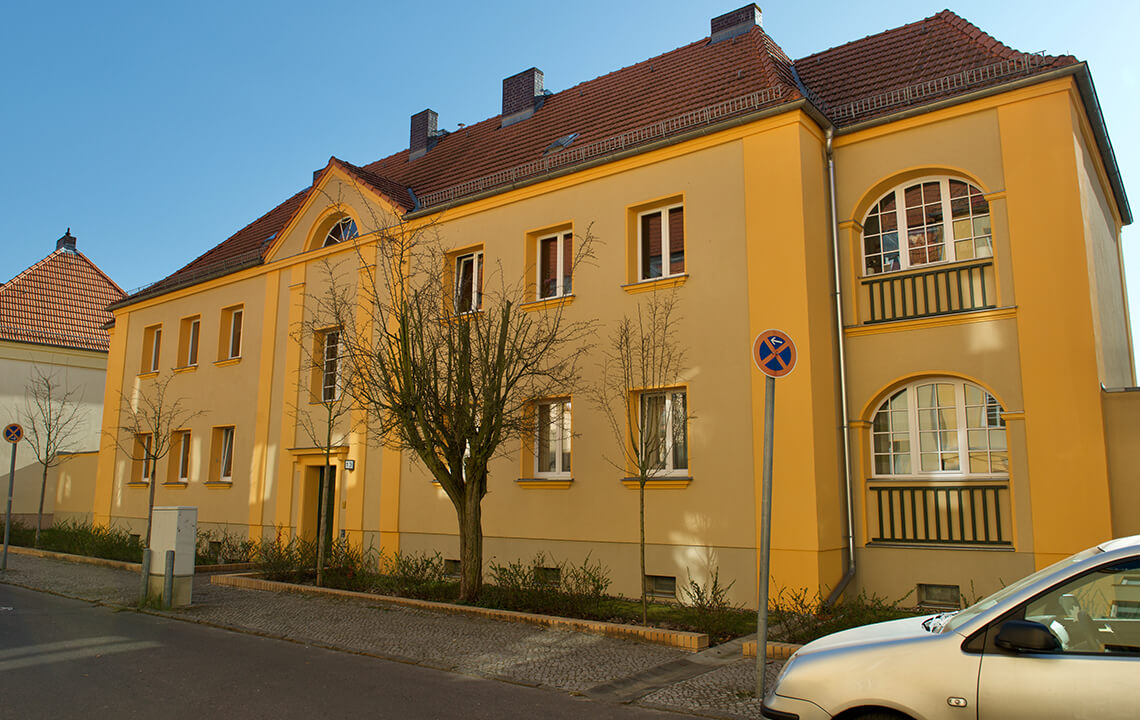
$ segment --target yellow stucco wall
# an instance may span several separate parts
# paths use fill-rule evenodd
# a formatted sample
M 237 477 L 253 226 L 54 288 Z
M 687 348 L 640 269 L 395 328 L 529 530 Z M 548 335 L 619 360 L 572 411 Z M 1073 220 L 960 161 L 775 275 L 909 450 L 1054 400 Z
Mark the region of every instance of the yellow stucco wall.
M 1140 505 L 1140 443 L 1136 442 L 1140 435 L 1140 389 L 1131 388 L 1127 391 L 1107 392 L 1102 394 L 1104 421 L 1107 438 L 1107 450 L 1112 508 L 1112 536 L 1119 537 L 1140 534 L 1140 513 L 1136 512 Z
M 857 543 L 863 589 L 901 594 L 917 582 L 957 584 L 983 593 L 1031 568 L 1105 538 L 1116 518 L 1109 505 L 1130 491 L 1115 484 L 1121 463 L 1105 454 L 1105 432 L 1098 387 L 1102 379 L 1131 380 L 1131 364 L 1113 210 L 1069 81 L 1059 80 L 838 137 L 835 142 L 839 243 Z M 566 320 L 598 319 L 600 344 L 622 315 L 635 313 L 647 286 L 629 287 L 635 210 L 665 199 L 685 205 L 686 276 L 654 287 L 679 298 L 677 337 L 688 350 L 688 368 L 674 380 L 688 390 L 690 483 L 684 488 L 647 490 L 647 573 L 702 580 L 717 566 L 737 602 L 756 603 L 765 380 L 750 360 L 751 339 L 772 326 L 790 333 L 800 351 L 796 372 L 777 382 L 772 588 L 832 588 L 844 571 L 845 522 L 838 367 L 824 135 L 806 114 L 790 112 L 448 209 L 430 220 L 446 248 L 481 246 L 488 259 L 485 283 L 534 278 L 532 241 L 546 228 L 568 228 L 597 238 L 596 259 L 576 275 Z M 161 321 L 171 359 L 180 317 L 201 313 L 203 342 L 199 368 L 178 373 L 170 387 L 209 412 L 190 422 L 198 463 L 187 486 L 158 486 L 156 503 L 198 505 L 200 522 L 236 527 L 254 536 L 309 531 L 318 443 L 297 428 L 295 412 L 309 413 L 306 356 L 293 335 L 327 284 L 326 259 L 346 286 L 355 285 L 361 259 L 349 245 L 307 250 L 336 217 L 354 218 L 363 237 L 391 220 L 388 206 L 334 168 L 276 241 L 267 264 L 123 308 L 116 313 L 103 424 L 115 428 L 121 388 L 129 394 L 154 379 L 139 373 L 145 328 Z M 987 388 L 1006 410 L 1012 547 L 994 551 L 870 547 L 865 488 L 870 472 L 868 422 L 879 402 L 902 383 L 935 376 L 961 379 Z M 993 226 L 992 311 L 869 326 L 861 274 L 861 225 L 867 209 L 892 187 L 920 176 L 966 178 L 987 193 Z M 588 554 L 611 568 L 615 592 L 637 593 L 637 492 L 622 485 L 617 441 L 588 393 L 573 395 L 574 469 L 570 487 L 533 488 L 516 482 L 528 467 L 522 439 L 507 440 L 507 455 L 493 461 L 483 512 L 487 559 L 531 558 L 537 551 L 576 563 Z M 452 504 L 412 457 L 379 446 L 359 422 L 352 431 L 345 420 L 338 427 L 337 527 L 367 546 L 458 556 Z M 130 461 L 105 441 L 93 500 L 96 518 L 139 524 L 145 511 L 146 487 L 128 487 Z M 231 486 L 206 487 L 212 427 L 236 426 L 238 470 Z M 221 310 L 239 303 L 246 309 L 242 360 L 215 365 L 212 356 Z M 598 382 L 599 367 L 587 362 L 582 387 Z M 1080 497 L 1066 492 L 1081 477 Z

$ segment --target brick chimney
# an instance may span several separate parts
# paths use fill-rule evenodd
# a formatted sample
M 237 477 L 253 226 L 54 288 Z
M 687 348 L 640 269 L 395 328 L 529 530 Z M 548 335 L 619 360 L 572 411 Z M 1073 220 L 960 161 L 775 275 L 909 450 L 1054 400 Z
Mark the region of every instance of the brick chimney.
M 544 89 L 543 84 L 544 76 L 541 70 L 533 67 L 503 80 L 501 128 L 529 118 L 541 106 L 541 102 L 544 97 Z
M 429 150 L 433 140 L 437 138 L 439 134 L 437 128 L 438 114 L 429 108 L 411 116 L 410 127 L 409 161 L 423 156 Z
M 69 227 L 66 233 L 57 241 L 56 250 L 63 250 L 71 252 L 77 252 L 76 244 L 77 238 L 71 235 Z
M 732 38 L 748 32 L 754 27 L 762 27 L 762 15 L 760 7 L 753 3 L 731 12 L 711 19 L 710 44 Z

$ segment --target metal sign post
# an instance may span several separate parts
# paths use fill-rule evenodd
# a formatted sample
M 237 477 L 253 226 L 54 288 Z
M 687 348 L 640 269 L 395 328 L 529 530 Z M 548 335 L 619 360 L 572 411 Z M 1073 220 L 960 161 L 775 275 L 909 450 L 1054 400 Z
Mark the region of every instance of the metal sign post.
M 765 695 L 765 676 L 767 653 L 771 526 L 775 380 L 791 373 L 795 366 L 797 357 L 795 345 L 787 334 L 777 330 L 767 330 L 756 337 L 753 346 L 753 358 L 757 366 L 766 376 L 765 385 L 763 484 L 761 515 L 761 539 L 758 562 L 757 656 L 756 675 L 756 696 L 762 703 Z
M 0 559 L 0 570 L 6 570 L 11 526 L 11 512 L 14 488 L 14 475 L 17 446 L 23 436 L 22 426 L 16 423 L 12 423 L 4 428 L 4 439 L 12 445 L 10 468 L 8 482 L 7 505 L 5 519 L 2 559 Z

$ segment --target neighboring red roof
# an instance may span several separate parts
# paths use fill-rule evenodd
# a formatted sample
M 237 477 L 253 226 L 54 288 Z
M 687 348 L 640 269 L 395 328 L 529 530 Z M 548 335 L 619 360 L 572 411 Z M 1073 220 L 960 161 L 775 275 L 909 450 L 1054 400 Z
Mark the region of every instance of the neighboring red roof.
M 838 126 L 848 125 L 968 92 L 1077 62 L 1072 56 L 1048 56 L 1023 53 L 1009 48 L 953 12 L 945 10 L 931 17 L 839 46 L 795 61 L 795 69 L 822 111 Z M 952 77 L 967 71 L 976 71 L 965 77 Z
M 542 174 L 546 152 L 556 140 L 577 133 L 567 150 L 551 157 L 550 168 L 564 166 L 570 158 L 593 158 L 653 141 L 686 129 L 807 97 L 839 128 L 1077 62 L 1073 57 L 1029 55 L 1010 49 L 949 10 L 932 17 L 803 58 L 793 63 L 759 26 L 734 38 L 713 43 L 707 38 L 547 96 L 532 117 L 501 128 L 499 115 L 435 138 L 427 154 L 409 162 L 407 149 L 361 167 L 331 157 L 329 165 L 337 165 L 405 211 L 419 208 L 412 198 L 438 197 L 459 198 Z M 148 296 L 256 264 L 313 190 L 310 186 L 170 276 L 134 296 Z M 620 134 L 622 142 L 607 143 Z M 715 113 L 701 114 L 717 105 Z M 749 96 L 749 104 L 736 102 Z
M 87 350 L 108 351 L 109 341 L 104 325 L 114 319 L 106 307 L 126 296 L 123 290 L 81 253 L 60 248 L 0 287 L 0 340 L 5 340 Z

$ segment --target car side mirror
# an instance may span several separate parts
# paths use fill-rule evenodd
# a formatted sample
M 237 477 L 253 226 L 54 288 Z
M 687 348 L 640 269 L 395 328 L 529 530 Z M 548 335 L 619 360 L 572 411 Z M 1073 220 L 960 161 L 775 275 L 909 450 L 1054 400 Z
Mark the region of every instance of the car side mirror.
M 1015 652 L 1053 652 L 1061 649 L 1060 642 L 1048 629 L 1045 625 L 1037 622 L 1021 620 L 1009 620 L 1002 625 L 994 641 L 998 647 Z

